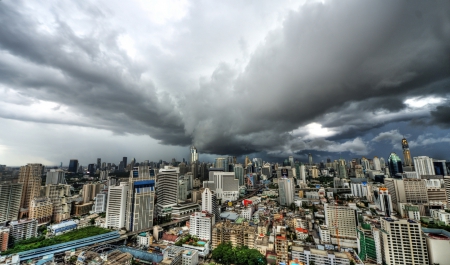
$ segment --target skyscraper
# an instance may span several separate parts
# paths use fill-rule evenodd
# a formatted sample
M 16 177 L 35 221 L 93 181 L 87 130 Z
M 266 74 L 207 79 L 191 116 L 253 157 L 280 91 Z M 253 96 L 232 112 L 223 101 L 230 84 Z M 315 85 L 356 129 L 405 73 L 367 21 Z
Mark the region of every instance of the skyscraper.
M 216 196 L 209 188 L 205 188 L 203 192 L 202 193 L 202 211 L 206 211 L 211 214 L 215 215 L 215 219 L 217 222 L 220 218 L 220 214 L 218 204 Z
M 23 184 L 22 196 L 21 201 L 20 208 L 28 209 L 31 202 L 34 198 L 40 196 L 41 176 L 44 171 L 44 166 L 41 164 L 27 164 L 26 166 L 22 166 L 20 169 L 18 182 Z
M 155 171 L 146 164 L 144 164 L 130 171 L 129 186 L 127 205 L 126 228 L 130 231 L 136 231 L 145 229 L 149 229 L 153 227 L 154 206 L 155 190 Z
M 309 165 L 312 165 L 313 163 L 313 158 L 311 153 L 309 153 L 308 156 Z
M 412 166 L 412 163 L 411 156 L 408 143 L 406 139 L 404 137 L 402 140 L 402 145 L 404 160 L 404 165 L 410 167 Z
M 191 164 L 197 162 L 198 160 L 198 153 L 196 148 L 194 147 L 196 146 L 191 146 L 190 150 L 191 152 Z
M 46 185 L 51 184 L 66 184 L 65 175 L 64 171 L 59 169 L 58 170 L 54 169 L 52 169 L 46 173 Z
M 127 157 L 123 157 L 122 164 L 123 162 L 123 170 L 126 170 L 127 166 Z
M 22 183 L 18 183 L 2 182 L 0 185 L 0 223 L 4 223 L 8 221 L 17 220 L 18 214 L 20 209 L 21 197 L 22 193 L 23 185 Z
M 160 169 L 157 175 L 157 184 L 156 195 L 158 199 L 156 207 L 158 212 L 158 216 L 163 216 L 171 212 L 171 207 L 178 204 L 178 192 L 179 168 L 175 167 L 165 166 L 164 169 Z
M 78 160 L 76 159 L 71 159 L 69 163 L 68 172 L 76 173 L 78 172 L 79 164 Z
M 96 169 L 101 170 L 101 158 L 97 158 L 97 160 Z
M 435 171 L 433 163 L 433 159 L 426 156 L 417 156 L 419 157 L 414 157 L 414 165 L 415 169 L 419 176 L 426 175 L 435 175 Z
M 294 182 L 293 178 L 279 178 L 278 182 L 279 190 L 279 195 L 280 205 L 285 206 L 290 206 L 292 202 L 293 204 L 294 202 L 294 193 L 295 191 L 294 186 Z
M 402 161 L 401 160 L 396 153 L 392 152 L 389 157 L 388 160 L 389 168 L 391 176 L 394 176 L 399 173 L 403 173 Z
M 289 156 L 289 161 L 290 165 L 288 166 L 294 167 L 294 160 L 293 156 Z
M 235 164 L 234 166 L 234 170 L 235 176 L 238 180 L 239 178 L 239 186 L 243 186 L 244 184 L 244 169 L 242 165 L 240 164 Z
M 328 204 L 324 204 L 325 215 L 325 219 L 326 225 L 330 228 L 330 234 L 332 238 L 332 242 L 335 243 L 337 240 L 337 236 L 341 237 L 339 238 L 354 239 L 356 245 L 357 232 L 356 228 L 358 225 L 357 213 L 355 209 L 349 207 L 343 206 L 336 206 Z M 345 242 L 341 241 L 340 243 L 342 247 L 346 243 L 353 244 L 350 242 Z M 338 232 L 338 234 L 336 233 L 336 229 Z
M 374 170 L 379 171 L 381 171 L 381 165 L 380 160 L 376 155 L 373 159 Z
M 106 226 L 109 228 L 119 229 L 125 227 L 127 218 L 126 219 L 127 201 L 127 196 L 129 187 L 127 182 L 121 182 L 119 186 L 109 187 L 108 194 L 107 206 L 106 211 Z

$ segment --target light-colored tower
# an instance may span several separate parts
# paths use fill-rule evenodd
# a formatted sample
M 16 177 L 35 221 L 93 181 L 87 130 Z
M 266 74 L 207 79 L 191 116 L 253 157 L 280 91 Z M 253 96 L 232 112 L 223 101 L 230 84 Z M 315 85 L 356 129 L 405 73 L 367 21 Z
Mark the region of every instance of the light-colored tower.
M 370 164 L 368 159 L 364 157 L 361 160 L 361 164 L 363 168 L 363 169 L 366 173 L 369 169 L 370 171 Z
M 411 156 L 408 143 L 406 139 L 404 137 L 402 140 L 402 145 L 404 160 L 404 165 L 410 167 L 412 166 L 412 163 Z
M 356 242 L 357 234 L 356 227 L 358 226 L 357 219 L 357 215 L 356 210 L 349 207 L 343 206 L 336 206 L 328 204 L 325 204 L 324 208 L 325 212 L 325 220 L 326 224 L 330 229 L 330 234 L 332 238 L 332 242 L 335 243 L 337 242 L 337 236 L 339 236 L 339 238 L 344 238 L 355 239 Z M 343 241 L 339 243 L 343 246 Z M 337 235 L 336 230 L 340 233 Z
M 374 170 L 379 171 L 381 171 L 381 165 L 380 160 L 376 155 L 373 159 Z
M 22 166 L 20 169 L 18 182 L 23 184 L 23 188 L 20 208 L 28 209 L 32 200 L 40 195 L 41 177 L 44 171 L 44 166 L 41 164 L 27 164 L 26 166 Z
M 194 147 L 196 146 L 191 146 L 191 150 L 190 148 L 191 154 L 191 164 L 196 163 L 198 160 L 198 153 L 196 148 Z
M 55 185 L 51 184 L 45 186 L 41 188 L 41 195 L 50 198 L 53 204 L 53 214 L 52 218 L 53 222 L 58 223 L 62 221 L 70 218 L 71 209 L 72 201 L 70 197 L 71 195 L 70 189 L 71 187 L 70 185 L 60 184 Z
M 20 208 L 21 198 L 23 187 L 23 183 L 16 183 L 4 182 L 0 184 L 0 223 L 4 223 L 10 221 L 17 220 Z
M 169 214 L 172 206 L 177 205 L 178 201 L 178 192 L 179 168 L 175 167 L 165 166 L 164 168 L 159 170 L 159 172 L 156 177 L 157 181 L 156 192 L 157 200 L 157 204 L 156 206 L 159 216 L 164 216 Z
M 306 169 L 305 165 L 301 164 L 299 168 L 300 174 L 300 178 L 303 183 L 306 183 Z
M 308 156 L 309 165 L 312 165 L 313 163 L 313 158 L 311 153 L 309 153 Z
M 51 221 L 53 213 L 53 204 L 50 198 L 46 197 L 36 197 L 31 201 L 29 213 L 29 218 L 38 220 L 38 223 L 48 223 Z
M 189 233 L 198 237 L 199 239 L 204 240 L 211 241 L 211 235 L 212 227 L 214 226 L 215 222 L 215 216 L 212 214 L 205 211 L 201 211 L 203 212 L 196 212 L 190 216 L 190 226 Z
M 156 183 L 155 176 L 155 171 L 146 164 L 145 163 L 137 168 L 132 169 L 130 172 L 129 185 L 129 189 L 127 203 L 126 228 L 130 231 L 136 231 L 150 229 L 153 227 L 154 206 L 155 190 Z M 175 193 L 179 190 L 175 187 Z
M 234 166 L 234 170 L 235 176 L 238 180 L 239 178 L 239 186 L 243 186 L 244 184 L 244 169 L 242 165 L 240 164 L 235 164 Z M 268 177 L 270 177 L 269 175 Z
M 426 175 L 435 175 L 434 165 L 433 164 L 433 159 L 426 156 L 420 156 L 418 157 L 414 157 L 414 165 L 415 169 L 419 176 Z
M 52 169 L 46 173 L 46 185 L 51 184 L 66 184 L 65 175 L 64 171 L 59 169 Z
M 381 232 L 383 251 L 383 262 L 388 265 L 401 264 L 429 264 L 426 239 L 423 234 L 420 223 L 410 219 L 401 219 L 387 218 L 381 218 L 381 222 L 382 234 Z
M 214 215 L 216 220 L 218 221 L 220 219 L 220 215 L 219 208 L 217 204 L 217 199 L 215 194 L 209 188 L 205 188 L 203 192 L 202 193 L 202 211 L 205 211 Z
M 126 210 L 127 196 L 129 188 L 129 183 L 125 182 L 121 182 L 119 186 L 115 186 L 109 187 L 108 194 L 108 198 L 106 210 L 106 226 L 109 228 L 119 229 L 126 226 Z
M 279 190 L 279 195 L 280 205 L 285 206 L 290 206 L 294 201 L 294 193 L 295 191 L 294 186 L 294 182 L 293 178 L 279 178 L 278 182 Z
M 379 188 L 377 192 L 378 192 L 376 202 L 381 211 L 383 211 L 385 215 L 385 217 L 391 217 L 392 215 L 393 209 L 391 195 L 389 194 L 389 190 L 386 188 L 383 187 Z

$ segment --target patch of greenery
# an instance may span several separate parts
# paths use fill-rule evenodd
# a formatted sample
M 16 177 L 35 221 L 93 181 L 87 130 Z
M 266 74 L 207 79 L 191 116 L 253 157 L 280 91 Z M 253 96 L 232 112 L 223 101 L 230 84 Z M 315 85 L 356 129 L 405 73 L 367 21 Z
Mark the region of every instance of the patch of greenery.
M 228 242 L 219 244 L 217 248 L 212 251 L 212 257 L 216 263 L 228 265 L 231 264 L 242 265 L 247 264 L 260 265 L 264 265 L 268 263 L 264 255 L 261 254 L 258 250 L 254 249 L 249 249 L 248 246 L 244 246 L 232 247 L 231 242 Z
M 70 231 L 61 235 L 55 236 L 51 238 L 46 238 L 43 236 L 32 238 L 25 240 L 18 241 L 14 243 L 14 247 L 7 250 L 7 251 L 0 253 L 3 255 L 7 255 L 35 249 L 49 246 L 67 242 L 84 238 L 98 235 L 110 232 L 110 230 L 94 226 L 90 226 Z
M 199 238 L 197 236 L 188 234 L 182 238 L 175 243 L 176 246 L 182 246 L 184 244 L 188 244 L 194 246 L 203 246 L 199 244 L 198 245 Z

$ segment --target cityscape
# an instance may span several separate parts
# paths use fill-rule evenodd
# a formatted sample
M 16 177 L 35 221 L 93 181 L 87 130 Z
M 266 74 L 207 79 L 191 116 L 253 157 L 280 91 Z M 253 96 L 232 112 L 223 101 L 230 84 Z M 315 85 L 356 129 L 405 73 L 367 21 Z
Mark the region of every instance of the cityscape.
M 266 0 L 251 1 L 135 0 L 34 1 L 18 0 L 0 0 L 0 265 L 158 265 L 450 265 L 450 125 L 450 1 Z

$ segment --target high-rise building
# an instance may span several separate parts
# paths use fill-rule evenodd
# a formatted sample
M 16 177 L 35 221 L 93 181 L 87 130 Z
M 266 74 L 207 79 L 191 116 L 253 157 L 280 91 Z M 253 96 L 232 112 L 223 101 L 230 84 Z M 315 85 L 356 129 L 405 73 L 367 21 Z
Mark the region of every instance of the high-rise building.
M 386 167 L 386 163 L 384 158 L 382 157 L 380 157 L 380 165 L 382 170 Z
M 216 196 L 209 188 L 205 188 L 203 192 L 202 193 L 202 211 L 205 211 L 214 215 L 215 216 L 215 220 L 218 221 L 220 220 L 220 214 Z
M 300 174 L 300 180 L 303 182 L 301 183 L 306 183 L 306 169 L 305 165 L 301 164 L 299 168 Z
M 0 252 L 3 252 L 7 250 L 8 249 L 9 237 L 10 229 L 6 227 L 0 227 Z
M 391 196 L 388 189 L 384 187 L 380 187 L 374 191 L 375 202 L 376 202 L 379 209 L 384 212 L 384 216 L 387 217 L 391 217 L 393 212 L 393 208 Z
M 358 254 L 359 258 L 363 261 L 373 262 L 377 264 L 382 264 L 382 251 L 380 229 L 373 225 L 367 223 L 363 223 L 357 228 L 358 236 L 358 248 L 359 252 Z
M 101 158 L 97 158 L 97 160 L 96 169 L 101 170 L 102 170 L 101 165 Z
M 62 221 L 70 218 L 72 202 L 71 197 L 70 199 L 71 194 L 70 190 L 71 186 L 63 184 L 50 184 L 41 188 L 41 195 L 47 197 L 52 201 L 53 207 L 53 214 L 52 218 L 53 222 L 58 223 Z
M 309 153 L 308 156 L 309 165 L 312 165 L 313 163 L 313 158 L 311 153 Z
M 418 157 L 414 157 L 414 165 L 415 169 L 419 176 L 426 175 L 435 175 L 435 172 L 433 163 L 433 159 L 426 156 L 420 156 Z
M 346 166 L 346 161 L 343 159 L 339 159 L 338 164 L 338 173 L 340 178 L 347 178 L 348 176 L 348 174 Z
M 125 227 L 126 223 L 127 198 L 129 187 L 129 183 L 125 182 L 121 182 L 119 186 L 115 186 L 109 187 L 108 193 L 108 197 L 106 211 L 106 225 L 108 228 L 119 229 Z
M 188 183 L 185 179 L 181 179 L 179 180 L 178 181 L 178 201 L 183 201 L 183 202 L 187 200 L 188 187 Z
M 125 170 L 126 169 L 128 164 L 127 163 L 127 157 L 123 157 L 122 161 L 123 165 L 123 170 Z
M 361 160 L 361 165 L 365 173 L 366 172 L 369 170 L 370 170 L 370 164 L 368 159 L 364 157 Z
M 396 174 L 403 173 L 403 168 L 401 159 L 400 159 L 396 153 L 392 152 L 389 157 L 388 159 L 389 169 L 391 176 L 395 176 Z
M 2 182 L 0 185 L 0 223 L 4 223 L 10 221 L 17 220 L 19 212 L 22 195 L 23 185 L 22 183 L 18 183 Z
M 446 166 L 446 160 L 443 160 L 433 159 L 433 163 L 436 175 L 448 176 L 449 174 L 449 173 Z
M 373 159 L 374 170 L 379 171 L 381 171 L 381 164 L 380 160 L 376 155 Z
M 412 163 L 411 156 L 408 143 L 406 139 L 404 137 L 402 140 L 402 145 L 404 160 L 404 165 L 410 167 L 412 166 Z
M 10 224 L 10 236 L 14 237 L 14 239 L 18 241 L 27 239 L 38 236 L 37 235 L 37 231 L 38 221 L 35 219 L 27 219 L 29 220 L 24 220 L 12 221 Z
M 159 170 L 159 172 L 156 177 L 157 183 L 156 189 L 157 203 L 156 207 L 158 212 L 158 216 L 163 216 L 170 213 L 173 206 L 178 204 L 178 200 L 179 168 L 166 166 L 164 168 Z
M 107 193 L 100 193 L 98 194 L 97 194 L 93 208 L 93 212 L 96 213 L 102 213 L 106 211 L 107 201 Z
M 221 168 L 226 172 L 228 172 L 228 160 L 225 158 L 219 157 L 221 158 L 216 158 L 215 161 L 215 165 L 214 163 L 215 168 Z
M 196 236 L 200 239 L 202 240 L 211 241 L 211 235 L 212 227 L 214 226 L 215 222 L 215 216 L 212 214 L 205 211 L 201 211 L 203 212 L 197 212 L 193 213 L 190 217 L 190 222 L 189 233 Z
M 76 173 L 78 172 L 79 164 L 78 160 L 76 159 L 71 159 L 69 163 L 68 172 Z
M 212 171 L 212 169 L 209 173 L 209 180 L 203 182 L 203 187 L 208 188 L 215 192 L 218 200 L 225 202 L 226 200 L 233 201 L 237 200 L 239 197 L 239 180 L 235 178 L 234 172 Z
M 155 177 L 155 170 L 151 168 L 145 163 L 137 168 L 135 168 L 130 171 L 129 186 L 127 205 L 126 228 L 130 231 L 135 231 L 152 228 L 153 226 L 154 207 L 155 191 L 156 182 Z M 178 190 L 175 186 L 175 192 Z
M 40 225 L 42 223 L 47 223 L 51 222 L 53 214 L 53 204 L 49 197 L 35 197 L 31 202 L 29 210 L 29 218 L 32 219 L 36 219 Z
M 95 164 L 91 163 L 93 164 L 88 164 L 88 172 L 90 176 L 91 174 L 91 176 L 95 174 Z
M 356 228 L 358 225 L 357 213 L 355 209 L 349 207 L 343 206 L 338 206 L 327 204 L 324 205 L 325 215 L 325 222 L 330 230 L 331 241 L 335 244 L 337 243 L 337 238 L 339 235 L 341 246 L 351 247 L 357 244 L 357 233 Z M 344 241 L 344 238 L 353 241 Z M 335 232 L 338 231 L 338 234 Z
M 66 184 L 65 175 L 64 171 L 59 169 L 49 169 L 51 170 L 46 173 L 46 184 L 44 185 L 55 184 Z
M 42 179 L 41 177 L 44 171 L 44 166 L 41 164 L 27 164 L 26 166 L 22 166 L 20 169 L 18 182 L 23 184 L 22 196 L 21 200 L 21 204 L 20 208 L 28 209 L 32 200 L 36 197 L 39 197 L 40 193 L 40 188 Z
M 293 156 L 289 156 L 289 162 L 291 167 L 294 167 L 294 160 Z
M 280 205 L 285 206 L 290 206 L 293 202 L 294 204 L 294 197 L 295 189 L 294 182 L 293 178 L 279 178 L 278 182 L 279 192 L 279 197 Z
M 381 222 L 382 234 L 381 232 L 383 251 L 383 263 L 388 265 L 401 264 L 429 264 L 426 239 L 421 229 L 420 223 L 410 219 L 396 219 L 387 217 L 385 218 L 381 218 Z
M 191 154 L 191 161 L 190 159 L 191 164 L 198 162 L 198 153 L 196 148 L 194 147 L 196 146 L 191 146 L 190 150 Z
M 104 184 L 102 183 L 90 183 L 88 184 L 84 184 L 82 190 L 83 202 L 86 203 L 95 200 L 96 195 L 101 191 L 104 186 Z
M 401 179 L 385 178 L 384 180 L 385 184 L 391 196 L 392 203 L 395 210 L 399 211 L 399 203 L 424 204 L 428 204 L 428 196 L 426 184 L 426 181 L 422 179 Z
M 239 178 L 239 186 L 243 186 L 244 184 L 244 169 L 242 165 L 240 164 L 235 164 L 234 166 L 234 170 L 235 176 L 238 180 Z

